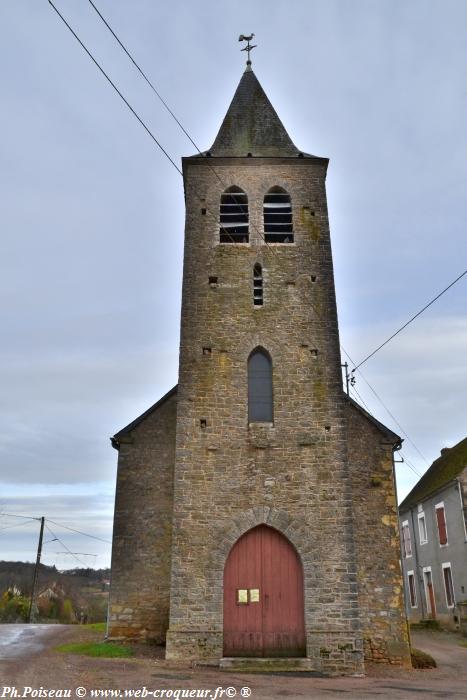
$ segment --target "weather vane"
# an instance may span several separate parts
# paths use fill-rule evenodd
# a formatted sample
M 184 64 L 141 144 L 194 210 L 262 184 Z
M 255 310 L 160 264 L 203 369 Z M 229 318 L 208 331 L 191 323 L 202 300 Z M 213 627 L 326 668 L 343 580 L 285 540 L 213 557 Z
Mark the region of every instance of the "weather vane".
M 239 41 L 247 41 L 247 45 L 243 48 L 242 47 L 241 51 L 247 51 L 248 56 L 247 63 L 247 67 L 251 67 L 250 53 L 253 49 L 257 47 L 257 45 L 250 45 L 250 42 L 256 34 L 253 33 L 248 36 L 241 34 L 239 37 Z

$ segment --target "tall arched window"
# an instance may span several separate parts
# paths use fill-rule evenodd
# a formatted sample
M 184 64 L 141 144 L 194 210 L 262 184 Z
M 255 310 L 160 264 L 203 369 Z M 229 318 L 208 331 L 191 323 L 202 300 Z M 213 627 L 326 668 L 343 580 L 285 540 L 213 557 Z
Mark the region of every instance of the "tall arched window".
M 276 186 L 270 189 L 266 194 L 264 198 L 264 225 L 265 241 L 269 243 L 293 243 L 292 211 L 290 195 L 281 187 Z
M 248 422 L 273 422 L 273 398 L 272 375 L 272 362 L 270 356 L 264 349 L 259 347 L 252 351 L 248 360 Z
M 221 196 L 220 211 L 220 243 L 248 243 L 249 237 L 249 228 L 248 223 L 249 219 L 248 212 L 248 199 L 246 194 L 243 190 L 236 186 L 232 186 L 225 190 Z

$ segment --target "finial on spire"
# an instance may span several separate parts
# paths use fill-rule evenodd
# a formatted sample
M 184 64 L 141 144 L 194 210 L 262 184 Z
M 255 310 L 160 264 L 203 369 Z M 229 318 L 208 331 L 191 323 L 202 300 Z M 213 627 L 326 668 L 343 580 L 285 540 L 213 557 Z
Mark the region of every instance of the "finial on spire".
M 247 67 L 246 70 L 251 70 L 250 50 L 251 51 L 258 46 L 256 45 L 250 45 L 250 42 L 256 34 L 253 33 L 248 36 L 241 34 L 239 37 L 239 41 L 247 41 L 247 45 L 243 48 L 242 47 L 241 51 L 247 51 L 248 55 L 248 58 L 246 63 Z

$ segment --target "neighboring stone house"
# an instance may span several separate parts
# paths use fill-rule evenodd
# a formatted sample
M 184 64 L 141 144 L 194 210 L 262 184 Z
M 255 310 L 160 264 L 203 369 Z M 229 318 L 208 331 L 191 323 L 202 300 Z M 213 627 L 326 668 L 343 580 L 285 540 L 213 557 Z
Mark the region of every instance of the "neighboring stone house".
M 111 439 L 119 454 L 113 543 L 109 638 L 136 637 L 166 642 L 166 658 L 218 662 L 227 657 L 294 657 L 296 666 L 331 673 L 361 673 L 365 658 L 409 665 L 410 657 L 403 597 L 392 453 L 400 447 L 400 438 L 369 415 L 343 392 L 331 249 L 325 187 L 328 160 L 298 151 L 248 64 L 211 150 L 183 160 L 186 213 L 179 384 L 147 411 Z
M 458 602 L 467 600 L 467 533 L 466 524 L 467 502 L 467 437 L 453 447 L 441 449 L 441 455 L 422 477 L 399 507 L 406 606 L 408 618 L 414 623 L 424 619 L 437 618 L 444 625 L 455 628 L 459 625 Z

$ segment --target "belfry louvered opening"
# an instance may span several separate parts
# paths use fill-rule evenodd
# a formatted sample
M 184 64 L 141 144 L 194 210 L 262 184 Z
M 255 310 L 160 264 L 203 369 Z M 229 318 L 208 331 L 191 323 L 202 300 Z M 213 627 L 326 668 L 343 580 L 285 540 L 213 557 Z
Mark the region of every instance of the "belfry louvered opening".
M 263 306 L 263 278 L 262 269 L 261 265 L 258 263 L 254 265 L 253 274 L 253 302 L 255 306 Z
M 266 194 L 264 198 L 264 225 L 265 241 L 269 243 L 294 243 L 292 221 L 292 208 L 290 195 L 283 189 L 279 187 L 272 187 Z
M 220 213 L 220 243 L 248 243 L 249 239 L 249 230 L 248 199 L 246 193 L 239 187 L 233 186 L 226 189 L 221 196 Z

